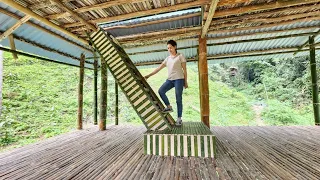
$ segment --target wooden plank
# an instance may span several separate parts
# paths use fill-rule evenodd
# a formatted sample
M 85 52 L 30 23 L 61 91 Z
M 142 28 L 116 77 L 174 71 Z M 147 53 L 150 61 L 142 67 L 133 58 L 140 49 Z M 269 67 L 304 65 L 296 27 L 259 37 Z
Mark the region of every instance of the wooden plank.
M 28 21 L 31 17 L 32 16 L 27 15 L 25 16 L 19 20 L 11 27 L 3 33 L 0 36 L 0 41 L 1 41 L 6 38 L 11 34 L 23 24 Z
M 219 1 L 220 0 L 212 0 L 209 11 L 208 16 L 204 25 L 202 28 L 201 34 L 201 38 L 204 38 L 206 36 L 210 25 L 215 12 L 217 7 L 217 5 Z

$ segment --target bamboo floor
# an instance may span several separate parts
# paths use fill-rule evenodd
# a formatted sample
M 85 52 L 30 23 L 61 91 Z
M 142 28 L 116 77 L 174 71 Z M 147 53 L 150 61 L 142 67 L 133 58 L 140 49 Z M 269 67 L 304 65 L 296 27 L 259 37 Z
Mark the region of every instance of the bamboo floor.
M 6 152 L 0 154 L 0 179 L 126 179 L 320 179 L 320 131 L 319 127 L 220 127 L 210 128 L 217 137 L 217 159 L 208 158 L 182 157 L 163 157 L 143 154 L 143 134 L 146 130 L 145 127 L 124 125 L 116 126 L 107 126 L 107 131 L 99 132 L 97 127 L 65 134 Z

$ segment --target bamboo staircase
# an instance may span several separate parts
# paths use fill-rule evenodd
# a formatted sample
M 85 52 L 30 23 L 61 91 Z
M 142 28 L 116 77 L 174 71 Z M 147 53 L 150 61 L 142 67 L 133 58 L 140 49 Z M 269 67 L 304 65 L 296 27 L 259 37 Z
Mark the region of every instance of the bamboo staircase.
M 208 127 L 201 122 L 191 123 L 183 123 L 182 127 L 174 127 L 175 122 L 170 114 L 165 114 L 161 112 L 164 106 L 132 62 L 122 47 L 118 45 L 114 39 L 101 29 L 97 32 L 92 33 L 89 37 L 91 42 L 95 49 L 100 55 L 102 63 L 101 64 L 102 68 L 107 67 L 117 82 L 134 109 L 148 130 L 144 134 L 144 153 L 163 156 L 182 156 L 209 157 L 213 158 L 216 154 L 216 142 L 215 137 Z
M 124 50 L 113 40 L 111 36 L 104 31 L 105 30 L 100 29 L 99 31 L 92 33 L 89 37 L 92 44 L 96 50 L 100 55 L 102 61 L 104 60 L 106 61 L 106 65 L 121 89 L 144 124 L 148 131 L 161 131 L 171 129 L 175 122 L 170 114 L 165 114 L 161 112 L 164 107 L 160 100 L 132 62 Z

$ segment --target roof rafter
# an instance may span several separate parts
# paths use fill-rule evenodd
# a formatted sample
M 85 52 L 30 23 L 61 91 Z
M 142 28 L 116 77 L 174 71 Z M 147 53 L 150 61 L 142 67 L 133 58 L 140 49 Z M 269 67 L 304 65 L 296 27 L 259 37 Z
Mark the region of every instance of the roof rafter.
M 237 15 L 248 14 L 254 12 L 268 10 L 276 9 L 280 8 L 284 8 L 292 6 L 303 5 L 308 4 L 319 3 L 319 0 L 291 0 L 289 1 L 278 1 L 267 4 L 253 5 L 243 7 L 239 7 L 227 10 L 219 11 L 215 12 L 214 19 L 228 16 Z
M 281 10 L 275 9 L 266 12 L 256 13 L 246 14 L 239 16 L 227 18 L 219 19 L 215 20 L 211 23 L 212 25 L 223 24 L 227 22 L 231 22 L 238 23 L 238 22 L 246 20 L 263 18 L 271 16 L 277 14 L 286 14 L 288 13 L 288 9 L 284 8 L 286 9 L 279 9 Z M 313 5 L 298 7 L 292 7 L 291 6 L 290 11 L 297 12 L 305 11 L 313 9 L 320 9 L 320 4 L 315 5 L 311 4 Z M 300 13 L 295 13 L 298 14 Z
M 50 27 L 56 29 L 56 30 L 61 32 L 87 45 L 89 44 L 88 41 L 81 38 L 80 38 L 74 34 L 62 28 L 46 19 L 30 10 L 31 9 L 28 9 L 19 4 L 14 1 L 10 0 L 0 0 L 0 2 L 2 2 L 18 10 L 27 15 L 29 15 L 33 18 Z
M 314 35 L 318 32 L 310 32 L 308 33 L 291 34 L 287 35 L 276 36 L 261 38 L 248 39 L 240 40 L 236 40 L 223 42 L 213 43 L 208 43 L 207 46 L 216 46 L 230 44 L 244 43 L 251 42 L 255 42 L 271 40 L 287 38 L 296 37 L 300 37 Z M 165 52 L 168 50 L 166 49 L 162 49 L 158 50 L 142 51 L 141 52 L 127 53 L 129 55 L 145 54 L 159 52 Z M 196 48 L 199 46 L 197 45 L 193 45 L 195 46 L 181 47 L 178 48 L 179 50 L 183 49 Z
M 27 53 L 14 50 L 5 48 L 4 47 L 0 47 L 0 50 L 8 52 L 17 54 L 22 55 L 28 57 L 34 58 L 47 61 L 56 63 L 66 65 L 77 67 L 80 67 L 72 64 L 70 64 L 63 62 L 57 61 L 47 58 L 40 56 L 34 55 Z M 93 68 L 84 67 L 87 69 L 93 70 Z
M 219 25 L 213 26 L 215 27 L 210 29 L 210 30 L 214 29 L 233 28 L 237 26 L 242 26 L 246 24 L 256 23 L 271 24 L 276 24 L 288 21 L 306 19 L 313 19 L 311 18 L 319 19 L 320 21 L 319 15 L 320 17 L 320 11 L 316 11 L 316 12 L 303 13 L 294 15 L 280 16 L 281 17 L 263 19 L 259 18 L 260 19 L 248 19 L 240 20 L 236 23 L 233 22 Z
M 27 43 L 31 45 L 45 50 L 48 51 L 59 54 L 60 55 L 70 58 L 74 59 L 75 60 L 80 61 L 80 57 L 76 57 L 65 52 L 60 51 L 46 46 L 30 40 L 24 38 L 19 36 L 13 35 L 14 39 L 19 40 L 19 41 Z M 88 61 L 85 63 L 93 64 L 92 62 Z M 0 33 L 2 33 L 1 30 Z
M 88 22 L 95 23 L 105 23 L 115 21 L 128 19 L 145 16 L 163 13 L 174 11 L 176 11 L 190 8 L 200 6 L 204 4 L 206 4 L 211 1 L 209 0 L 199 0 L 195 1 L 189 2 L 166 7 L 164 7 L 148 10 L 135 12 L 121 15 L 109 17 L 102 18 L 91 20 Z M 80 24 L 78 23 L 73 23 L 68 25 L 70 27 L 77 26 Z
M 93 31 L 97 31 L 97 29 L 94 25 L 89 23 L 84 19 L 78 15 L 78 14 L 74 12 L 69 8 L 62 3 L 58 0 L 51 0 L 49 1 L 53 2 L 59 7 L 70 14 L 71 15 L 85 25 L 89 28 L 93 30 Z
M 292 53 L 296 51 L 297 47 L 293 47 L 289 48 L 277 48 L 265 50 L 256 50 L 244 52 L 228 54 L 219 54 L 208 56 L 207 59 L 210 60 L 214 61 L 216 59 L 226 59 L 240 57 L 260 56 L 263 56 L 268 55 Z M 133 63 L 137 66 L 142 66 L 151 65 L 160 64 L 164 61 L 150 61 L 152 62 L 137 63 Z M 198 60 L 194 57 L 193 58 L 189 58 L 188 57 L 187 62 L 193 62 Z M 308 48 L 304 48 L 304 49 L 299 50 L 299 52 L 308 51 L 310 50 Z M 315 49 L 319 50 L 320 48 L 318 47 Z
M 204 38 L 205 37 L 207 33 L 213 17 L 218 4 L 219 0 L 212 0 L 209 11 L 208 16 L 203 27 L 202 28 L 201 34 L 201 38 Z
M 226 36 L 212 37 L 207 38 L 207 40 L 216 40 L 230 38 L 245 36 L 248 36 L 262 34 L 266 35 L 267 34 L 272 34 L 282 32 L 286 32 L 300 30 L 315 30 L 319 28 L 320 28 L 320 26 L 316 25 L 317 26 L 301 27 L 297 27 L 286 29 L 277 29 L 269 31 L 253 32 L 249 32 L 237 34 L 231 34 Z M 126 48 L 131 48 L 139 46 L 146 46 L 141 42 L 132 41 L 128 41 L 121 45 Z M 167 38 L 166 38 L 161 41 L 155 42 L 157 43 L 163 43 L 167 41 Z M 185 38 L 187 39 L 182 39 L 185 40 L 197 40 L 197 38 Z M 146 42 L 151 41 L 150 39 L 144 39 Z M 255 29 L 260 29 L 259 27 Z M 154 44 L 156 43 L 151 43 Z M 154 42 L 156 41 L 153 41 Z
M 202 28 L 200 27 L 194 27 L 190 28 L 186 28 L 173 30 L 169 30 L 153 32 L 137 35 L 121 36 L 117 37 L 117 39 L 120 43 L 124 44 L 129 43 L 133 43 L 144 42 L 149 41 L 153 39 L 158 39 L 162 37 L 166 38 L 166 39 L 177 36 L 181 35 L 181 33 L 186 32 L 191 33 L 186 35 L 187 36 L 193 35 L 197 35 L 197 33 Z M 237 27 L 231 29 L 219 30 L 221 29 L 213 30 L 209 30 L 209 34 L 214 34 L 240 31 L 249 30 L 263 28 L 273 27 L 283 25 L 293 24 L 293 23 L 310 21 L 315 20 L 319 20 L 319 17 L 313 17 L 311 18 L 304 18 L 296 20 L 291 20 L 274 24 L 265 24 L 256 26 L 248 27 L 241 27 L 237 28 Z
M 92 52 L 92 50 L 79 44 L 69 40 L 62 36 L 46 29 L 41 26 L 30 21 L 27 21 L 26 24 L 27 24 L 38 29 L 43 31 L 56 37 L 71 44 L 76 46 L 82 49 L 87 51 Z M 0 8 L 0 13 L 2 13 L 15 19 L 20 19 L 21 17 L 4 9 Z
M 19 19 L 17 23 L 15 24 L 2 34 L 0 36 L 0 42 L 11 34 L 23 24 L 28 21 L 31 17 L 32 16 L 27 15 L 23 17 L 24 18 Z
M 133 28 L 143 26 L 155 24 L 167 22 L 179 20 L 184 19 L 200 16 L 201 14 L 199 11 L 198 13 L 194 13 L 181 16 L 169 18 L 168 19 L 164 19 L 155 21 L 139 23 L 140 24 L 131 25 L 125 26 L 127 25 L 119 26 L 114 26 L 102 28 L 105 30 L 115 29 L 126 28 Z

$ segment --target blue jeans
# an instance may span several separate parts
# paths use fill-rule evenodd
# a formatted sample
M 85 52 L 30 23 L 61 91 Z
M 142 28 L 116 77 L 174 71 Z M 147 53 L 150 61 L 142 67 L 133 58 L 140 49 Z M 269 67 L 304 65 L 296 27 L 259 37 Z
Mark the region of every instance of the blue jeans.
M 166 80 L 166 82 L 162 85 L 158 91 L 159 94 L 166 106 L 170 105 L 170 103 L 167 96 L 166 97 L 166 92 L 175 87 L 175 91 L 176 99 L 177 108 L 178 118 L 181 118 L 182 116 L 182 107 L 183 109 L 182 102 L 182 95 L 184 84 L 184 79 L 178 79 L 176 80 Z

